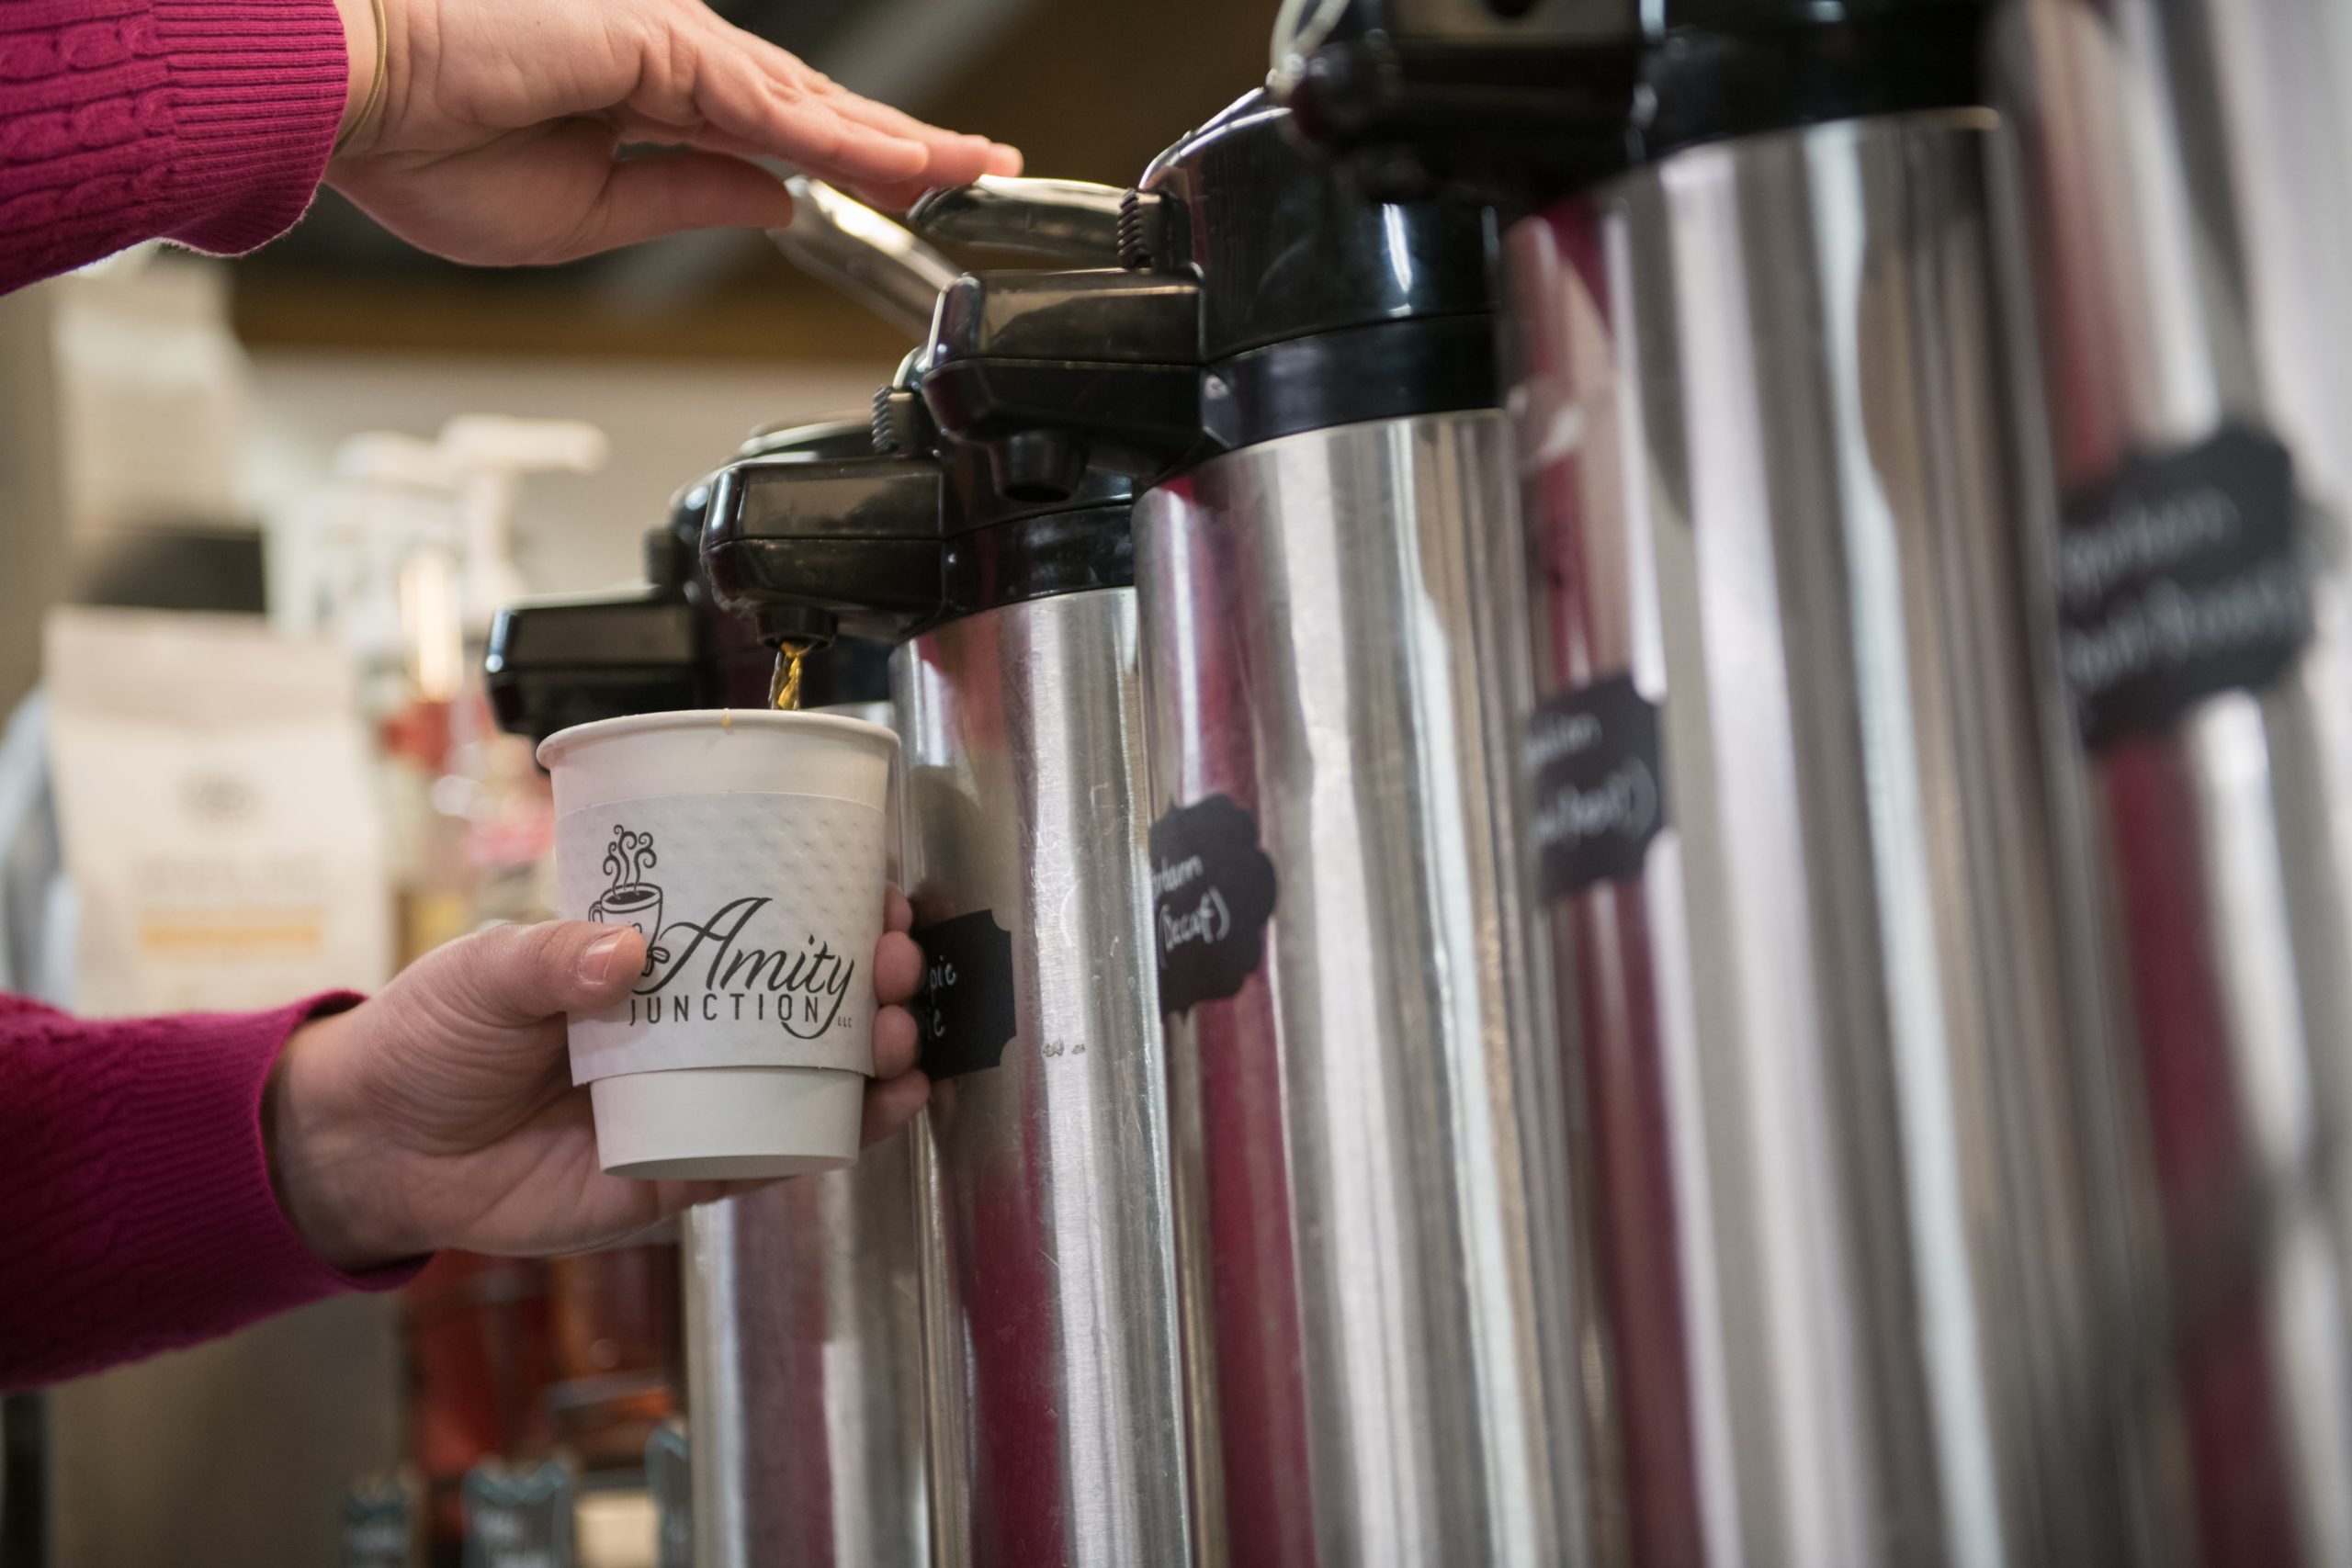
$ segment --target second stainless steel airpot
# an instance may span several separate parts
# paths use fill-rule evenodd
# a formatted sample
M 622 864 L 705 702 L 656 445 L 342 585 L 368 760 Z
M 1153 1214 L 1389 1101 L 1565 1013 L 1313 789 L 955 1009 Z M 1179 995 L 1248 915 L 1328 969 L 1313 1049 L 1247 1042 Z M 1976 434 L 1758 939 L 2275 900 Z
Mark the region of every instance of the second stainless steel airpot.
M 931 345 L 927 403 L 952 434 L 984 446 L 999 485 L 1046 496 L 1110 472 L 1136 477 L 1136 567 L 1151 751 L 1151 949 L 1168 1034 L 1201 1562 L 1282 1564 L 1572 1563 L 1580 1552 L 1574 1317 L 1564 1197 L 1547 1158 L 1560 1118 L 1528 1112 L 1551 1095 L 1547 1013 L 1534 1008 L 1511 821 L 1515 749 L 1504 725 L 1528 660 L 1517 626 L 1517 512 L 1503 460 L 1485 221 L 1476 212 L 1364 202 L 1295 147 L 1283 109 L 1253 93 L 1169 149 L 1122 203 L 1122 268 L 967 276 L 944 299 Z
M 737 463 L 715 485 L 703 557 L 721 599 L 773 638 L 822 639 L 837 631 L 887 639 L 905 771 L 907 881 L 930 974 L 917 1010 L 933 1098 L 913 1132 L 918 1156 L 934 1561 L 950 1568 L 1116 1568 L 1185 1562 L 1190 1550 L 1164 1072 L 1151 990 L 1140 701 L 1127 486 L 1105 479 L 1046 502 L 1007 493 L 992 482 L 985 453 L 940 441 L 923 415 L 913 361 L 881 398 L 875 426 L 889 450 L 818 464 Z

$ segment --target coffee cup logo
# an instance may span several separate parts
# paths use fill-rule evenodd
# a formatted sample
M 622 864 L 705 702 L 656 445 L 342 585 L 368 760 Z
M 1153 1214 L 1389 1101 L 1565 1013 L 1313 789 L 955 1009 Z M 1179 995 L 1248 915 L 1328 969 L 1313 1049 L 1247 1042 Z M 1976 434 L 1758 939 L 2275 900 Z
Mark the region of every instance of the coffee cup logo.
M 629 925 L 637 929 L 647 945 L 647 959 L 640 976 L 650 976 L 670 956 L 659 944 L 662 925 L 662 890 L 645 876 L 658 862 L 652 834 L 634 832 L 616 823 L 614 839 L 604 858 L 604 869 L 612 883 L 590 908 L 589 919 L 594 922 Z
M 695 919 L 701 877 L 694 869 L 694 840 L 687 839 L 687 872 L 674 899 L 648 875 L 659 861 L 653 833 L 615 824 L 602 863 L 608 884 L 588 908 L 590 920 L 635 927 L 646 942 L 647 957 L 628 1008 L 629 1027 L 667 1023 L 771 1022 L 804 1041 L 831 1032 L 847 1017 L 858 1016 L 848 1005 L 859 964 L 819 930 L 808 927 L 801 941 L 775 929 L 785 910 L 773 897 L 748 892 L 718 898 L 707 919 Z
M 869 1073 L 875 1002 L 865 963 L 881 934 L 885 861 L 882 814 L 859 802 L 808 795 L 728 793 L 614 800 L 563 814 L 557 828 L 558 879 L 566 913 L 636 928 L 648 948 L 624 998 L 570 1021 L 574 1081 L 682 1067 L 787 1065 Z

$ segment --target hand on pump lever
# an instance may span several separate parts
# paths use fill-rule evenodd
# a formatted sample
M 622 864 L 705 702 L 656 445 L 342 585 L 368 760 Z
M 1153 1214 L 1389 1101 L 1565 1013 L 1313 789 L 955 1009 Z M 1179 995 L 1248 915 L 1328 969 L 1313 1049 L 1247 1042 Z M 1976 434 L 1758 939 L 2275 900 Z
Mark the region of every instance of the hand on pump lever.
M 454 260 L 486 265 L 554 263 L 688 229 L 728 226 L 775 228 L 788 222 L 793 204 L 779 179 L 747 160 L 772 156 L 884 207 L 903 208 L 925 190 L 1020 171 L 1019 152 L 981 137 L 952 134 L 847 91 L 785 51 L 721 19 L 700 0 L 339 0 L 351 69 L 345 119 L 327 181 L 401 239 Z M 681 150 L 667 155 L 616 159 L 622 142 L 662 144 Z
M 300 1027 L 277 1059 L 264 1103 L 264 1134 L 277 1201 L 315 1253 L 334 1266 L 356 1272 L 447 1247 L 491 1254 L 538 1255 L 583 1250 L 626 1237 L 687 1206 L 756 1188 L 756 1182 L 650 1182 L 608 1176 L 600 1169 L 588 1089 L 570 1081 L 564 1014 L 606 1007 L 628 994 L 647 956 L 635 928 L 560 922 L 481 931 L 429 953 L 368 1001 Z M 893 890 L 873 973 L 879 1007 L 872 1032 L 876 1078 L 867 1087 L 863 1137 L 870 1145 L 903 1125 L 926 1100 L 929 1081 L 916 1068 L 916 1022 L 902 1005 L 913 996 L 922 965 L 906 898 Z

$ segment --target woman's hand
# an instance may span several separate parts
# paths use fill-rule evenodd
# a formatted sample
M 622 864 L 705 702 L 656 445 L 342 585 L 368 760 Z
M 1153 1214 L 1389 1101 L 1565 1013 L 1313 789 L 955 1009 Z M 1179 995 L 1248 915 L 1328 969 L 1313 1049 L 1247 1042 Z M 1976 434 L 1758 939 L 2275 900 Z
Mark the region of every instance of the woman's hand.
M 369 1001 L 298 1028 L 272 1072 L 264 1122 L 274 1187 L 287 1215 L 318 1255 L 335 1267 L 356 1271 L 447 1247 L 491 1254 L 539 1255 L 582 1250 L 629 1235 L 684 1208 L 759 1184 L 637 1181 L 604 1175 L 598 1164 L 589 1093 L 570 1081 L 564 1014 L 603 1007 L 626 997 L 644 964 L 643 942 L 635 930 L 571 922 L 496 929 L 453 942 L 422 958 Z M 930 1087 L 915 1063 L 916 1024 L 903 1007 L 920 979 L 921 953 L 905 932 L 912 918 L 906 900 L 894 891 L 874 972 L 879 1008 L 872 1033 L 877 1078 L 867 1089 L 863 1138 L 871 1144 L 905 1123 L 923 1103 Z
M 979 137 L 953 135 L 845 91 L 786 51 L 722 20 L 698 0 L 385 0 L 384 83 L 374 88 L 378 45 L 370 0 L 339 0 L 353 67 L 345 146 L 328 168 L 328 182 L 403 240 L 457 261 L 485 265 L 554 263 L 692 228 L 777 225 L 788 220 L 791 202 L 776 178 L 744 159 L 770 155 L 884 206 L 903 207 L 923 189 L 1020 171 L 1019 153 Z M 621 142 L 667 144 L 684 151 L 616 161 Z

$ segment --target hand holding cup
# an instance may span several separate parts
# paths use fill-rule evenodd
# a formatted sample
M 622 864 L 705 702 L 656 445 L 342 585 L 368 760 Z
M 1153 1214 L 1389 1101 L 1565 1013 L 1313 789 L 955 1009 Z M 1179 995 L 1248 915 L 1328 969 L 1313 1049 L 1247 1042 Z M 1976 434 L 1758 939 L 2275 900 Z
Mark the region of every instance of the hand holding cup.
M 447 1247 L 500 1255 L 544 1255 L 585 1249 L 626 1237 L 690 1205 L 750 1190 L 758 1182 L 628 1180 L 600 1170 L 589 1089 L 572 1085 L 566 1050 L 566 1014 L 605 1010 L 642 983 L 647 947 L 635 928 L 560 922 L 482 931 L 430 953 L 367 1002 L 300 1026 L 280 1055 L 264 1094 L 263 1124 L 274 1188 L 288 1220 L 318 1256 L 337 1268 L 357 1271 Z M 912 918 L 905 898 L 891 891 L 871 954 L 873 1079 L 863 1087 L 861 1135 L 867 1144 L 889 1135 L 914 1115 L 928 1096 L 929 1083 L 915 1067 L 916 1027 L 904 1007 L 920 981 L 922 955 L 906 932 Z

